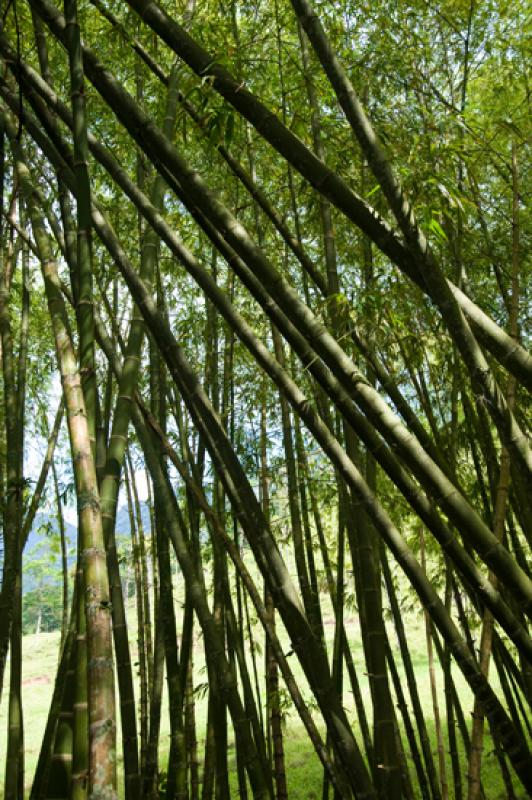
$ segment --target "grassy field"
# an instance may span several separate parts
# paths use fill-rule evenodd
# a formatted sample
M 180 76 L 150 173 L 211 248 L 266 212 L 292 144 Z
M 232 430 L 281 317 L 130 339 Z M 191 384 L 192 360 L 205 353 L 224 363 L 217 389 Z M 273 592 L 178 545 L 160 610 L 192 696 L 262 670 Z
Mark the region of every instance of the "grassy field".
M 58 633 L 43 633 L 23 637 L 23 696 L 25 727 L 26 783 L 27 789 L 31 784 L 31 778 L 35 767 L 52 692 L 58 654 L 59 638 Z M 285 722 L 285 740 L 288 781 L 291 800 L 310 800 L 321 798 L 322 768 L 306 737 L 305 732 L 295 712 L 288 709 Z M 409 641 L 426 721 L 435 743 L 433 715 L 422 614 L 410 614 L 408 621 Z M 487 800 L 503 800 L 506 796 L 492 749 L 488 743 L 483 775 Z M 364 695 L 369 707 L 369 690 L 365 676 L 361 642 L 356 617 L 346 619 L 346 625 Z M 195 684 L 205 682 L 205 675 L 201 635 L 195 635 Z M 6 733 L 7 695 L 6 690 L 0 712 L 0 765 L 3 773 Z M 454 676 L 467 719 L 471 708 L 471 695 L 459 672 L 455 668 Z M 166 704 L 163 709 L 163 719 L 161 735 L 161 770 L 165 768 L 169 728 Z M 201 744 L 206 716 L 206 701 L 198 698 L 197 709 L 198 736 Z M 304 697 L 310 700 L 310 691 L 293 655 L 290 660 Z M 234 749 L 231 742 L 229 756 L 234 797 L 238 797 L 236 789 Z M 440 695 L 440 713 L 444 716 L 443 682 L 441 674 L 438 670 L 437 678 Z M 325 618 L 327 638 L 331 641 L 334 631 L 333 619 Z M 353 706 L 350 693 L 345 692 L 346 707 L 354 719 Z M 462 776 L 465 789 L 467 766 L 462 752 Z M 136 660 L 136 646 L 132 645 L 132 662 Z M 451 768 L 448 764 L 448 781 L 452 784 Z M 130 623 L 135 624 L 133 607 L 130 616 Z M 358 726 L 355 719 L 354 728 L 358 733 Z M 10 677 L 6 675 L 6 689 Z

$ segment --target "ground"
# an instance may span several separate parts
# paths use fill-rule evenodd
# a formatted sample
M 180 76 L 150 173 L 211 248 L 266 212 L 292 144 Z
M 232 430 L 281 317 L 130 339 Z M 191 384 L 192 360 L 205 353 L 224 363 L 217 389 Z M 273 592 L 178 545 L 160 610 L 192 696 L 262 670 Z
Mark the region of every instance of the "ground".
M 59 633 L 43 633 L 23 637 L 23 701 L 25 721 L 26 787 L 30 787 L 50 702 L 58 655 Z M 321 797 L 322 768 L 306 737 L 304 728 L 293 710 L 287 714 L 285 724 L 285 740 L 289 794 L 290 800 L 313 800 Z M 425 646 L 423 616 L 411 613 L 408 620 L 408 629 L 412 632 L 409 641 L 426 722 L 434 738 L 434 727 L 427 658 Z M 499 777 L 495 758 L 490 745 L 485 761 L 484 778 L 486 786 L 486 800 L 504 800 L 506 793 Z M 369 709 L 369 692 L 363 672 L 362 646 L 355 617 L 347 617 L 346 626 L 353 650 L 355 662 Z M 8 676 L 7 674 L 0 716 L 0 766 L 3 772 L 2 755 L 5 751 Z M 457 669 L 452 672 L 463 703 L 466 719 L 470 720 L 471 696 Z M 204 679 L 201 637 L 197 636 L 195 647 L 195 683 L 201 683 Z M 169 730 L 166 705 L 163 709 L 161 740 L 161 769 L 164 769 Z M 198 737 L 201 743 L 205 721 L 206 709 L 205 699 L 198 695 L 197 709 Z M 305 682 L 293 655 L 289 660 L 305 697 L 310 697 L 310 693 L 305 687 Z M 445 717 L 442 674 L 438 671 L 437 680 L 440 691 L 440 714 Z M 236 797 L 235 763 L 234 751 L 231 746 L 229 760 Z M 325 618 L 326 636 L 332 639 L 334 626 L 332 618 Z M 462 777 L 465 789 L 467 767 L 462 757 L 463 765 Z M 346 692 L 346 707 L 352 711 L 351 695 Z M 448 782 L 452 784 L 451 768 L 448 763 Z M 135 625 L 133 609 L 131 609 L 130 624 Z M 137 653 L 133 650 L 132 659 L 134 664 Z M 395 641 L 391 630 L 391 642 Z M 359 729 L 354 723 L 355 733 Z

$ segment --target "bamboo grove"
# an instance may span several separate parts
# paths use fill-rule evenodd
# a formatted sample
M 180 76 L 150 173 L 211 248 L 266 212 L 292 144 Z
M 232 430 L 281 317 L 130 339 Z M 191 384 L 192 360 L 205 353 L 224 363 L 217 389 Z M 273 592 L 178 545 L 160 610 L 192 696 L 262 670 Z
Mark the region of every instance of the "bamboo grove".
M 7 718 L 6 751 L 0 751 L 4 798 L 114 800 L 297 797 L 287 767 L 286 705 L 321 763 L 321 782 L 305 797 L 374 799 L 518 798 L 532 795 L 532 559 L 532 454 L 529 434 L 532 357 L 527 350 L 530 227 L 525 215 L 530 94 L 526 71 L 526 4 L 464 0 L 360 3 L 295 0 L 175 0 L 63 0 L 2 0 L 0 39 L 0 180 L 1 494 L 0 692 Z M 24 548 L 40 507 L 53 498 L 62 535 L 63 613 L 56 677 L 34 776 L 25 771 L 24 727 L 31 724 L 31 709 L 22 704 Z M 68 568 L 59 475 L 59 450 L 67 451 L 78 513 L 75 569 Z M 411 647 L 415 627 L 424 631 L 433 707 L 423 707 Z M 127 506 L 132 534 L 127 565 L 115 531 L 121 503 Z M 30 476 L 27 452 L 35 436 L 47 441 L 36 479 Z M 139 475 L 146 475 L 148 525 L 139 495 Z M 497 796 L 484 768 L 488 758 L 496 766 Z M 134 602 L 124 590 L 124 571 L 132 572 Z

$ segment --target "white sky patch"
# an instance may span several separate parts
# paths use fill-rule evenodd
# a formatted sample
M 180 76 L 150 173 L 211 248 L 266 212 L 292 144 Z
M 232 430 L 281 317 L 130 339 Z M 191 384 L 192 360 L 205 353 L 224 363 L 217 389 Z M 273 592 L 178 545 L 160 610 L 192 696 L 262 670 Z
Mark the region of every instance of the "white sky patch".
M 146 474 L 145 470 L 137 470 L 135 473 L 135 481 L 140 502 L 147 502 L 148 498 L 148 486 Z
M 32 492 L 41 470 L 47 447 L 47 440 L 32 429 L 31 420 L 29 430 L 31 434 L 26 436 L 24 474 L 31 482 Z M 47 403 L 47 417 L 48 427 L 51 432 L 54 422 L 57 409 L 62 392 L 60 376 L 56 372 L 52 377 L 48 392 Z M 67 463 L 71 455 L 64 416 L 61 431 L 55 452 L 55 457 L 61 485 L 64 474 L 60 462 Z M 148 487 L 146 473 L 143 469 L 135 470 L 135 480 L 140 503 L 148 502 Z M 77 510 L 75 496 L 71 494 L 66 503 L 63 503 L 63 514 L 66 522 L 77 528 Z M 41 505 L 41 511 L 47 506 L 52 510 L 55 506 L 55 500 L 51 487 L 51 471 L 47 479 L 48 493 L 46 502 Z M 121 484 L 118 507 L 127 506 L 127 499 L 124 486 Z

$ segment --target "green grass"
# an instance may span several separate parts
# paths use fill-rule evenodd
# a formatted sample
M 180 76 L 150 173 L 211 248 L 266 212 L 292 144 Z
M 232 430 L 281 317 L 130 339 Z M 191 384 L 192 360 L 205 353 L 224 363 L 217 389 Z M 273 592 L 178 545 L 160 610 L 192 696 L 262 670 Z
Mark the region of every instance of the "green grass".
M 25 727 L 26 788 L 30 788 L 52 693 L 58 654 L 59 637 L 56 632 L 23 637 L 23 700 Z M 285 722 L 285 744 L 288 785 L 290 800 L 311 800 L 321 797 L 322 769 L 294 709 L 287 711 Z M 408 615 L 409 642 L 426 722 L 436 751 L 433 713 L 422 615 L 418 613 Z M 356 616 L 346 616 L 346 627 L 367 709 L 371 709 L 369 689 L 366 677 L 360 633 Z M 506 795 L 492 747 L 488 738 L 483 765 L 483 776 L 487 800 L 504 800 Z M 6 724 L 9 672 L 4 683 L 4 701 L 0 710 L 0 799 L 2 795 L 3 774 L 6 739 Z M 196 632 L 194 651 L 196 684 L 206 682 L 202 637 Z M 468 723 L 472 706 L 472 696 L 459 671 L 455 667 L 453 674 Z M 160 768 L 166 770 L 169 727 L 166 702 L 162 716 Z M 293 654 L 289 660 L 302 693 L 307 700 L 311 700 L 311 694 L 296 658 Z M 200 747 L 206 720 L 206 700 L 197 698 L 197 730 Z M 232 795 L 237 798 L 235 758 L 234 746 L 231 741 L 229 753 Z M 135 614 L 132 606 L 130 612 L 130 637 L 132 644 L 132 663 L 136 662 Z M 350 693 L 345 691 L 345 706 L 352 720 L 355 733 L 360 734 Z M 438 669 L 437 677 L 440 700 L 440 715 L 445 718 L 445 707 L 442 676 Z M 326 639 L 331 645 L 334 632 L 332 616 L 325 616 Z M 463 789 L 467 792 L 467 765 L 463 751 L 461 755 Z M 452 774 L 449 760 L 447 776 L 452 798 Z M 176 599 L 176 613 L 181 614 L 181 598 L 178 591 Z M 286 645 L 285 653 L 291 648 L 279 624 L 280 635 Z M 411 774 L 415 780 L 413 764 L 409 763 Z M 260 674 L 263 656 L 258 655 Z M 403 686 L 406 694 L 406 681 L 402 680 Z M 518 798 L 525 798 L 524 794 L 517 793 Z M 256 622 L 253 629 L 259 634 Z M 391 642 L 395 641 L 390 629 Z M 119 751 L 119 767 L 122 761 Z

